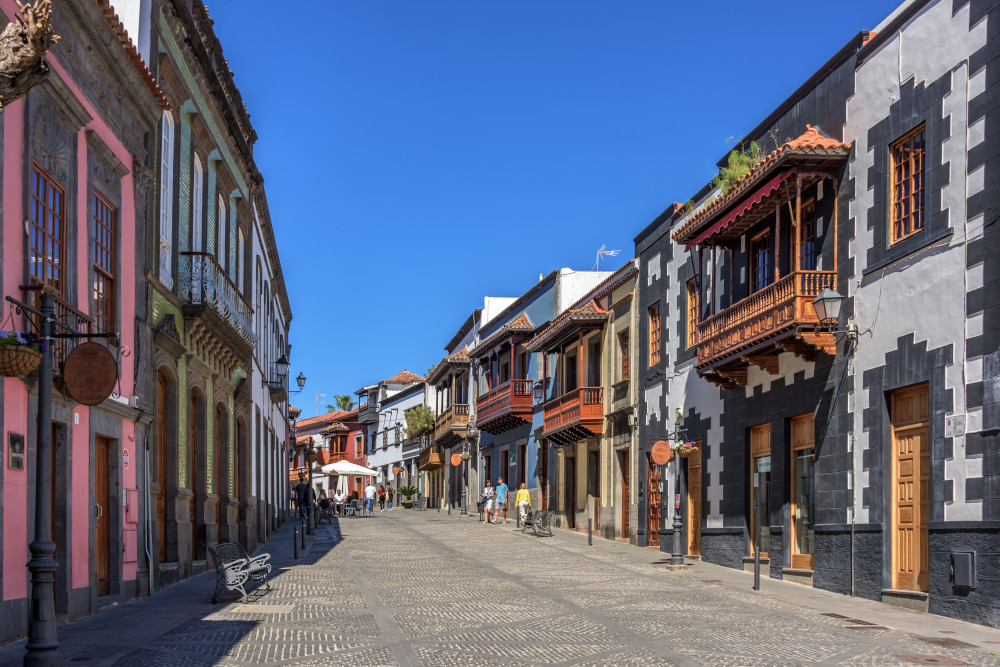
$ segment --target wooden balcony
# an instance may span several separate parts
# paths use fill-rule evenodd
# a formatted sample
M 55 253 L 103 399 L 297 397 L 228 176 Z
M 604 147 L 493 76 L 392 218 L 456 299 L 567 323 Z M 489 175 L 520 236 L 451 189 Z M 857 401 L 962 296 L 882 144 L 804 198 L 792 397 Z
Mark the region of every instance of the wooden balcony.
M 581 440 L 591 436 L 600 435 L 603 431 L 604 410 L 603 401 L 603 387 L 585 387 L 575 389 L 544 403 L 544 416 L 543 437 L 553 441 L 557 444 L 567 444 Z
M 811 302 L 823 288 L 835 289 L 836 275 L 834 271 L 798 271 L 785 276 L 773 284 L 698 324 L 697 356 L 699 373 L 712 381 L 729 388 L 736 384 L 745 384 L 748 364 L 756 365 L 773 374 L 778 372 L 778 353 L 793 352 L 810 360 L 818 350 L 834 355 L 836 346 L 833 334 L 822 333 Z
M 476 404 L 478 428 L 488 433 L 499 434 L 530 422 L 532 418 L 532 380 L 515 379 L 505 383 L 478 398 Z
M 328 452 L 328 459 L 327 463 L 334 463 L 342 461 L 348 461 L 349 459 L 348 453 L 345 451 L 341 452 L 333 451 Z
M 435 425 L 435 444 L 445 448 L 453 447 L 466 438 L 469 419 L 469 404 L 453 404 L 445 409 L 441 415 L 437 417 Z
M 420 453 L 418 459 L 418 469 L 421 471 L 431 471 L 440 468 L 444 463 L 444 456 L 440 447 L 436 445 L 431 445 L 424 448 Z
M 375 404 L 366 403 L 359 405 L 358 420 L 358 424 L 372 424 L 378 422 L 378 414 L 377 407 Z

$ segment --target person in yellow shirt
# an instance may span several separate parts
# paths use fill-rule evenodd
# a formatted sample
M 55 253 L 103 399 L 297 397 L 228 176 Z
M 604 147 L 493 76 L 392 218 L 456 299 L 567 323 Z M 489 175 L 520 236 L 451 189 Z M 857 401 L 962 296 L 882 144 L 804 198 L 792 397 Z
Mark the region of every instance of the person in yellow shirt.
M 526 521 L 528 512 L 530 508 L 530 496 L 528 491 L 527 491 L 525 483 L 521 483 L 516 495 L 516 502 L 519 512 L 520 519 L 522 526 Z

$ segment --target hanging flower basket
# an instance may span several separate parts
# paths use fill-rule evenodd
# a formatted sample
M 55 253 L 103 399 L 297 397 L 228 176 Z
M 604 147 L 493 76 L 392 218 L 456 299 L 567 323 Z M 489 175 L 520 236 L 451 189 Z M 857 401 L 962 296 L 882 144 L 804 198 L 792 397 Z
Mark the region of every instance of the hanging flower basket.
M 28 345 L 2 343 L 0 347 L 0 375 L 7 377 L 20 377 L 28 374 L 33 371 L 39 366 L 43 355 Z
M 307 461 L 311 463 L 312 462 L 316 460 L 317 456 L 317 452 L 313 451 L 306 451 L 305 453 L 305 457 Z
M 464 453 L 464 452 L 459 455 L 461 460 L 463 461 L 467 461 L 471 459 L 471 455 L 468 453 Z
M 677 455 L 681 457 L 685 458 L 697 452 L 698 448 L 695 442 L 686 442 L 684 443 L 680 443 L 676 448 Z

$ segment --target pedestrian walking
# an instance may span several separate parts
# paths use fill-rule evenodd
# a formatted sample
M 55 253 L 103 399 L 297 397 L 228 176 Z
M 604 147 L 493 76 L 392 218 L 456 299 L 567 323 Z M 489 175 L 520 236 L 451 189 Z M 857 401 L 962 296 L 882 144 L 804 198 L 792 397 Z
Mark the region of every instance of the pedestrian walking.
M 495 496 L 495 491 L 488 478 L 485 483 L 485 487 L 481 495 L 485 503 L 485 509 L 484 520 L 486 523 L 490 523 L 490 514 L 493 509 L 493 505 Z
M 507 508 L 506 503 L 508 490 L 508 486 L 504 482 L 503 477 L 497 477 L 497 486 L 495 490 L 496 498 L 494 508 L 493 522 L 498 524 L 498 514 L 502 508 L 504 518 L 503 523 L 507 524 Z
M 371 483 L 369 482 L 364 491 L 365 495 L 365 506 L 368 512 L 373 513 L 375 500 L 377 491 L 376 487 Z
M 306 481 L 305 473 L 299 473 L 299 484 L 296 485 L 295 492 L 297 497 L 298 513 L 301 518 L 305 518 L 307 509 L 312 499 L 312 490 Z
M 520 521 L 523 526 L 526 523 L 528 511 L 530 510 L 530 495 L 526 488 L 526 484 L 522 482 L 517 492 L 515 500 L 519 513 Z
M 380 485 L 378 492 L 378 500 L 380 508 L 380 512 L 384 512 L 386 507 L 386 490 L 384 485 Z
M 394 495 L 394 491 L 391 487 L 387 490 L 388 510 L 391 511 L 392 509 Z

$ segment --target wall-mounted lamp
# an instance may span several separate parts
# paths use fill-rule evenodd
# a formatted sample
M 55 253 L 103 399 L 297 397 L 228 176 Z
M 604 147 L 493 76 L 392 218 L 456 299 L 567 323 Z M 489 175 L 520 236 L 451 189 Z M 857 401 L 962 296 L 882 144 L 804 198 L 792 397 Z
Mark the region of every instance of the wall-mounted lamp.
M 821 326 L 826 327 L 827 332 L 836 335 L 845 334 L 848 340 L 857 341 L 858 332 L 856 324 L 850 324 L 847 329 L 839 330 L 834 329 L 839 319 L 844 297 L 831 288 L 823 288 L 812 302 L 815 311 Z

